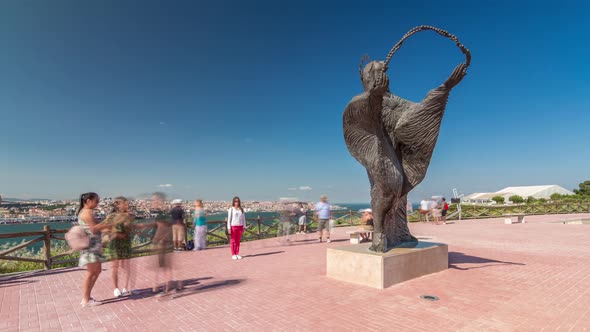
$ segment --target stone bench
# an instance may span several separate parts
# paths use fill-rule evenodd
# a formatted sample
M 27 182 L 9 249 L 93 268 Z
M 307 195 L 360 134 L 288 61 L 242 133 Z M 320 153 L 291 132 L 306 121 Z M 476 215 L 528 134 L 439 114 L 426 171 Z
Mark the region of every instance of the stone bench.
M 522 223 L 526 223 L 525 219 L 526 214 L 522 213 L 517 213 L 515 214 L 505 214 L 503 215 L 505 224 Z M 516 217 L 516 221 L 513 220 L 513 217 Z
M 350 235 L 350 243 L 353 244 L 360 244 L 362 239 L 360 235 L 362 233 L 367 233 L 369 234 L 369 238 L 372 238 L 372 235 L 373 231 L 357 230 L 353 231 L 349 231 L 346 233 Z

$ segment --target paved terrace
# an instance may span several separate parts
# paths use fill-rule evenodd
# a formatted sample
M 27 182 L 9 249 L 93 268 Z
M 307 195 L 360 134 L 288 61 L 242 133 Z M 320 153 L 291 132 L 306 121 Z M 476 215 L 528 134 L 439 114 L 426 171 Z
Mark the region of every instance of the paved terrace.
M 187 286 L 184 291 L 159 300 L 146 293 L 122 299 L 112 299 L 112 288 L 107 263 L 92 295 L 108 302 L 95 308 L 81 308 L 79 304 L 83 270 L 73 268 L 0 280 L 0 331 L 93 331 L 138 330 L 155 331 L 312 330 L 335 331 L 347 330 L 446 331 L 590 331 L 590 225 L 574 225 L 553 222 L 587 215 L 529 216 L 526 224 L 505 225 L 501 219 L 459 221 L 448 225 L 411 224 L 412 233 L 421 238 L 449 244 L 450 267 L 446 271 L 412 280 L 381 291 L 332 280 L 326 277 L 326 248 L 347 245 L 345 228 L 337 229 L 333 244 L 317 243 L 316 234 L 300 235 L 297 242 L 289 246 L 278 245 L 275 239 L 244 243 L 242 249 L 243 261 L 232 261 L 227 247 L 175 254 L 176 262 L 180 268 L 176 277 L 186 280 Z M 151 284 L 153 257 L 144 257 L 132 260 L 138 267 L 137 287 L 147 289 Z M 424 294 L 437 295 L 441 300 L 432 302 L 418 298 Z

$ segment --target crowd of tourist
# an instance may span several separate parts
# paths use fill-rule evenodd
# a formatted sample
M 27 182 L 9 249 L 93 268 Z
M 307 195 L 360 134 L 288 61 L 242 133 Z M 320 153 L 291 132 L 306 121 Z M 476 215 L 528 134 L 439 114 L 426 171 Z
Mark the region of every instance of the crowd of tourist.
M 146 232 L 150 234 L 153 250 L 157 253 L 154 257 L 154 274 L 152 292 L 157 297 L 165 296 L 175 289 L 179 290 L 183 288 L 182 282 L 174 279 L 174 261 L 172 253 L 187 250 L 202 250 L 206 248 L 207 224 L 206 213 L 201 199 L 195 200 L 194 207 L 191 218 L 194 226 L 193 240 L 187 241 L 186 211 L 182 207 L 182 200 L 173 200 L 171 209 L 165 209 L 166 195 L 162 193 L 153 193 L 150 203 L 150 214 L 155 218 L 153 223 L 134 223 L 135 216 L 129 210 L 129 202 L 124 196 L 113 199 L 111 211 L 102 222 L 97 221 L 94 212 L 100 201 L 99 194 L 90 193 L 81 194 L 77 212 L 78 224 L 65 235 L 71 247 L 80 251 L 79 267 L 87 267 L 82 286 L 82 304 L 83 308 L 102 304 L 91 297 L 93 287 L 102 270 L 101 265 L 108 257 L 111 262 L 111 277 L 114 290 L 113 295 L 117 297 L 140 293 L 134 286 L 135 270 L 131 261 L 133 235 L 139 232 Z M 243 258 L 240 254 L 240 244 L 246 223 L 245 212 L 239 197 L 234 197 L 227 211 L 227 232 L 230 239 L 231 260 L 239 260 Z M 297 234 L 307 234 L 307 209 L 300 203 L 286 204 L 279 218 L 284 223 L 285 237 L 288 241 L 289 232 L 291 221 L 295 219 L 298 226 Z M 318 220 L 319 242 L 323 242 L 324 234 L 327 243 L 331 242 L 330 233 L 332 218 L 332 209 L 327 197 L 323 194 L 314 209 L 314 219 Z M 366 212 L 363 218 L 365 227 L 369 219 Z
M 430 222 L 429 216 L 432 216 L 436 225 L 446 224 L 446 215 L 448 211 L 449 206 L 444 197 L 439 200 L 431 199 L 432 200 L 423 199 L 420 203 L 420 209 L 419 213 L 420 219 L 424 222 Z M 421 218 L 424 217 L 424 219 Z

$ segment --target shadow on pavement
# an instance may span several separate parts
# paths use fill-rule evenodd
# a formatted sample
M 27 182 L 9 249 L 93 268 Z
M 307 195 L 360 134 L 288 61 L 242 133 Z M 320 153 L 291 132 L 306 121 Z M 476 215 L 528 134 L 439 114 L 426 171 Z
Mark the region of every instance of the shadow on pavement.
M 345 242 L 349 242 L 351 240 L 347 239 L 337 239 L 335 240 L 331 240 L 331 243 Z
M 256 257 L 260 256 L 264 256 L 277 254 L 284 253 L 284 251 L 272 251 L 274 252 L 258 253 L 260 254 L 245 255 L 244 258 Z
M 82 270 L 86 270 L 78 267 L 67 267 L 65 268 L 59 268 L 51 270 L 41 270 L 21 272 L 7 275 L 0 277 L 0 283 L 4 283 L 5 281 L 16 280 L 30 277 L 43 276 L 73 272 Z
M 12 280 L 10 281 L 0 281 L 0 288 L 4 288 L 16 286 L 20 286 L 26 284 L 37 282 L 37 280 Z
M 172 297 L 175 298 L 179 298 L 195 294 L 214 290 L 219 288 L 237 285 L 245 281 L 247 279 L 227 279 L 229 280 L 224 280 L 216 282 L 209 283 L 204 285 L 186 289 L 179 293 L 174 294 Z
M 463 253 L 459 252 L 449 252 L 449 268 L 460 270 L 467 270 L 481 268 L 496 266 L 501 265 L 527 265 L 522 263 L 502 261 L 490 259 L 474 256 L 467 255 Z M 480 264 L 479 266 L 475 266 L 466 268 L 457 266 L 454 264 Z
M 123 296 L 118 298 L 108 298 L 101 301 L 103 305 L 104 304 L 114 303 L 126 300 L 138 300 L 153 297 L 161 293 L 153 293 L 151 288 L 145 288 L 141 289 L 137 289 L 138 294 L 132 294 L 127 296 Z M 200 284 L 200 281 L 212 279 L 214 277 L 203 277 L 201 278 L 197 278 L 182 280 L 183 290 L 176 291 L 174 290 L 173 292 L 181 293 L 187 290 L 186 286 L 192 286 Z M 169 295 L 165 297 L 170 297 Z M 169 294 L 172 295 L 172 292 Z

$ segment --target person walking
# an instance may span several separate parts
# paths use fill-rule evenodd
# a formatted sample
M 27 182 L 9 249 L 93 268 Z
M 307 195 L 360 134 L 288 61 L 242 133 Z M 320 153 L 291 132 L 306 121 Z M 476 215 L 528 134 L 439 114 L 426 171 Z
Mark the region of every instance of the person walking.
M 442 201 L 443 206 L 442 213 L 442 220 L 443 224 L 446 224 L 446 217 L 449 207 L 448 203 L 447 203 L 445 198 L 443 196 Z
M 157 192 L 152 195 L 151 208 L 151 214 L 155 215 L 155 220 L 156 228 L 155 233 L 152 239 L 152 243 L 157 252 L 157 260 L 154 279 L 154 285 L 152 289 L 152 293 L 159 297 L 168 295 L 172 289 L 174 282 L 174 261 L 170 254 L 173 248 L 172 225 L 172 221 L 170 216 L 164 212 L 163 205 L 166 198 L 164 193 Z M 182 281 L 176 281 L 176 290 L 182 290 Z M 161 287 L 163 287 L 163 292 L 160 292 Z M 163 277 L 161 282 L 161 277 Z
M 442 213 L 442 208 L 443 208 L 442 204 L 438 201 L 433 200 L 432 203 L 433 206 L 432 211 L 432 216 L 434 217 L 434 221 L 436 225 L 440 225 L 441 221 Z
M 195 248 L 192 250 L 201 250 L 206 249 L 207 245 L 206 243 L 207 231 L 207 222 L 205 209 L 203 207 L 203 203 L 201 199 L 197 199 L 195 202 L 195 209 L 193 213 L 193 219 L 195 227 L 194 236 L 194 244 Z
M 242 233 L 244 228 L 246 224 L 246 220 L 244 211 L 242 207 L 240 198 L 236 196 L 232 201 L 232 207 L 228 209 L 227 225 L 227 229 L 230 236 L 230 245 L 232 257 L 233 260 L 238 260 L 243 258 L 239 255 L 240 251 L 240 245 Z
M 134 289 L 135 280 L 134 267 L 131 261 L 132 254 L 131 247 L 132 234 L 135 229 L 139 229 L 151 227 L 151 225 L 142 225 L 134 223 L 134 217 L 129 210 L 129 202 L 127 198 L 123 197 L 116 197 L 113 204 L 113 210 L 102 223 L 110 226 L 106 232 L 110 241 L 106 245 L 109 250 L 109 255 L 111 259 L 111 273 L 114 289 L 114 296 L 118 297 L 131 294 L 137 294 L 140 292 Z M 120 271 L 123 282 L 119 283 L 119 273 Z M 118 285 L 123 284 L 122 290 Z
M 302 203 L 299 203 L 298 208 L 297 214 L 298 216 L 298 226 L 299 224 L 298 234 L 306 234 L 307 232 L 307 210 L 303 205 Z
M 184 249 L 183 243 L 185 240 L 186 233 L 185 230 L 185 223 L 184 221 L 185 213 L 182 207 L 182 200 L 178 199 L 172 200 L 173 207 L 170 212 L 170 216 L 172 217 L 172 231 L 173 239 L 174 251 L 180 251 Z
M 104 259 L 102 253 L 102 246 L 100 237 L 100 233 L 103 229 L 107 229 L 110 225 L 98 224 L 93 214 L 93 210 L 97 207 L 100 199 L 96 193 L 90 192 L 81 195 L 77 212 L 78 219 L 78 223 L 83 229 L 89 239 L 89 243 L 88 247 L 80 251 L 79 264 L 80 267 L 86 266 L 86 271 L 82 286 L 82 298 L 81 305 L 85 308 L 102 304 L 91 297 L 91 292 L 101 271 L 101 263 Z
M 423 215 L 425 216 L 425 220 L 422 221 L 424 222 L 429 222 L 429 220 L 428 215 L 431 214 L 431 210 L 432 208 L 429 201 L 425 198 L 420 202 L 420 208 L 419 215 L 420 219 L 422 219 L 421 216 Z
M 325 230 L 327 240 L 327 244 L 331 242 L 330 237 L 330 229 L 329 231 L 330 224 L 330 220 L 332 217 L 331 206 L 328 202 L 328 198 L 325 194 L 320 197 L 320 202 L 317 203 L 315 207 L 314 217 L 318 220 L 319 242 L 323 242 L 322 241 L 323 230 Z

